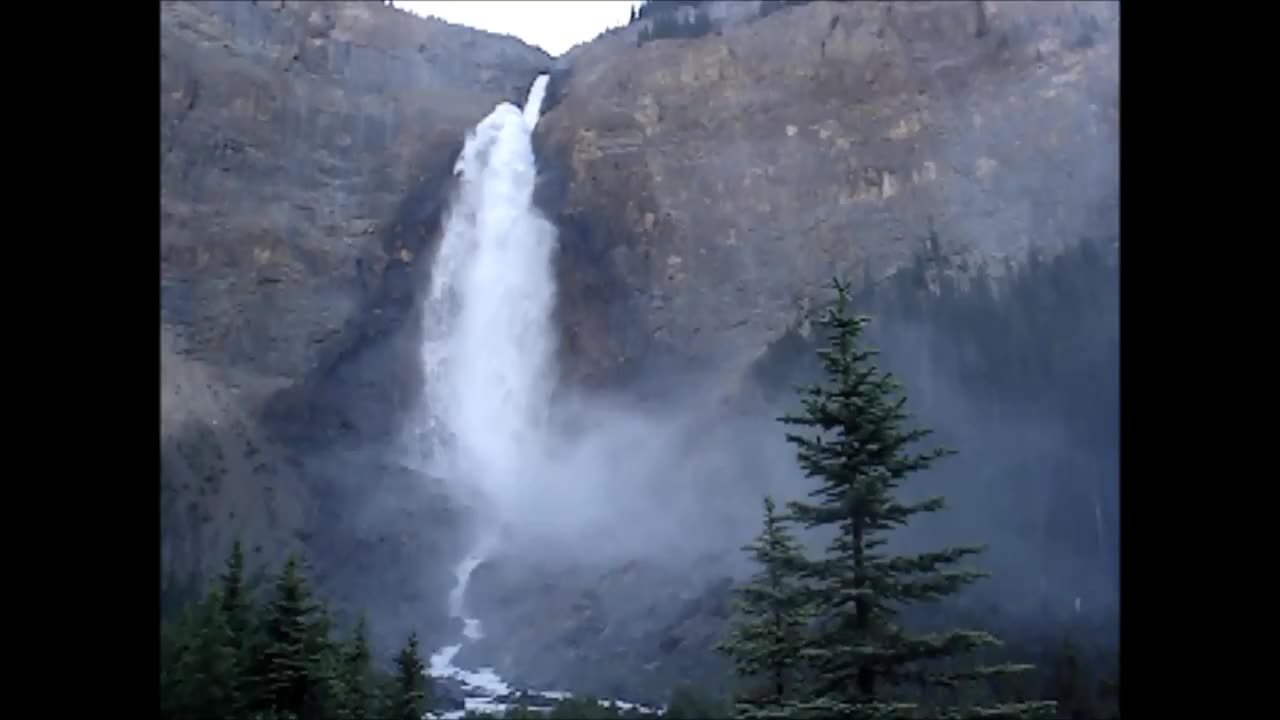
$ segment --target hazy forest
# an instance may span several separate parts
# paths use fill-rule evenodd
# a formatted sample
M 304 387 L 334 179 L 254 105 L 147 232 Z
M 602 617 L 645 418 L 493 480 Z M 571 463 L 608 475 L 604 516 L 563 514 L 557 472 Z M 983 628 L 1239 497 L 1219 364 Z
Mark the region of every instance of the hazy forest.
M 783 507 L 763 497 L 760 535 L 743 549 L 755 562 L 758 574 L 736 589 L 736 614 L 720 648 L 736 671 L 735 691 L 727 698 L 680 685 L 656 716 L 671 718 L 851 717 L 856 718 L 1118 718 L 1118 677 L 1103 665 L 1090 666 L 1070 635 L 1037 667 L 983 628 L 949 627 L 913 632 L 908 617 L 983 580 L 980 560 L 986 548 L 975 546 L 940 547 L 907 554 L 890 554 L 884 547 L 895 531 L 925 514 L 947 513 L 942 495 L 908 500 L 901 489 L 915 474 L 964 451 L 930 444 L 931 432 L 912 423 L 903 387 L 877 364 L 878 351 L 868 342 L 869 317 L 857 313 L 849 286 L 836 280 L 836 302 L 815 319 L 814 343 L 793 339 L 792 354 L 809 354 L 810 383 L 796 388 L 800 411 L 778 419 L 803 469 L 821 483 L 810 499 Z M 410 635 L 394 658 L 373 658 L 362 619 L 349 628 L 337 628 L 326 605 L 308 585 L 301 560 L 291 558 L 271 584 L 250 588 L 239 543 L 205 598 L 163 625 L 161 686 L 163 717 L 273 719 L 419 718 L 434 709 L 432 686 L 416 637 Z M 546 707 L 515 696 L 503 717 L 602 718 L 656 715 L 590 698 L 568 698 Z M 928 281 L 929 260 L 898 280 L 899 307 L 922 314 L 927 308 L 900 301 Z M 813 527 L 836 531 L 822 556 L 809 557 L 794 536 Z M 1046 269 L 1033 265 L 1028 274 L 1100 262 L 1096 245 L 1088 244 Z M 967 303 L 949 303 L 950 312 L 983 313 L 984 290 Z M 1014 367 L 1034 365 L 1035 358 L 1011 361 Z M 1006 292 L 1020 292 L 1016 273 Z

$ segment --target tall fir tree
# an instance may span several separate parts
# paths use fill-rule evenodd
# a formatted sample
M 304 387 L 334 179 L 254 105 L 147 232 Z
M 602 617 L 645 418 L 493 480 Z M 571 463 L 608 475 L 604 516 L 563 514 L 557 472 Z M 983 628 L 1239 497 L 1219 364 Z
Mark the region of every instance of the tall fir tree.
M 195 613 L 183 625 L 181 631 L 182 637 L 172 649 L 173 668 L 166 701 L 162 701 L 165 716 L 187 720 L 222 720 L 234 716 L 241 706 L 238 690 L 239 669 L 236 656 L 222 610 L 221 593 L 215 589 L 198 607 Z
M 1001 643 L 990 633 L 958 629 L 939 634 L 911 635 L 895 622 L 897 611 L 905 604 L 934 601 L 955 593 L 986 574 L 956 567 L 959 562 L 982 551 L 981 546 L 958 546 L 918 554 L 892 555 L 884 551 L 888 533 L 909 523 L 915 516 L 944 509 L 941 496 L 907 503 L 897 497 L 901 482 L 953 452 L 940 448 L 917 452 L 911 448 L 931 432 L 907 426 L 906 399 L 894 378 L 875 367 L 876 352 L 863 346 L 862 335 L 869 318 L 854 315 L 849 308 L 850 287 L 838 278 L 833 282 L 836 298 L 817 323 L 830 344 L 818 351 L 827 380 L 800 388 L 802 412 L 780 418 L 782 423 L 802 429 L 786 434 L 806 475 L 820 481 L 809 502 L 791 502 L 790 514 L 807 527 L 835 531 L 824 557 L 809 563 L 804 575 L 815 584 L 819 621 L 803 655 L 813 665 L 815 682 L 811 699 L 801 711 L 864 718 L 913 717 L 924 715 L 933 718 L 1041 718 L 1052 712 L 1053 703 L 1009 703 L 988 707 L 924 709 L 906 699 L 901 689 L 943 687 L 1028 668 L 1008 665 L 952 673 L 938 663 Z
M 777 512 L 774 500 L 767 496 L 764 500 L 764 526 L 759 536 L 743 548 L 761 569 L 756 575 L 735 591 L 735 621 L 728 635 L 718 648 L 733 661 L 736 673 L 745 685 L 737 696 L 737 716 L 745 718 L 786 717 L 791 714 L 790 704 L 800 697 L 798 692 L 803 681 L 803 669 L 799 662 L 807 628 L 812 618 L 812 599 L 800 576 L 807 566 L 801 549 Z
M 261 692 L 258 698 L 260 710 L 271 710 L 282 716 L 287 715 L 302 716 L 315 682 L 311 652 L 315 649 L 315 631 L 317 608 L 302 572 L 300 559 L 290 555 L 276 582 L 274 597 L 268 605 L 261 639 L 259 679 Z
M 162 718 L 176 718 L 184 705 L 185 679 L 181 673 L 183 660 L 190 651 L 195 623 L 194 615 L 191 606 L 181 609 L 177 618 L 163 621 L 161 625 L 161 645 L 160 649 L 161 663 L 160 689 Z
M 249 633 L 252 617 L 252 608 L 246 583 L 245 558 L 241 542 L 237 539 L 233 544 L 225 564 L 225 569 L 219 579 L 221 590 L 223 612 L 230 632 L 237 641 L 246 641 Z
M 414 632 L 409 635 L 405 645 L 395 657 L 395 675 L 389 694 L 387 706 L 389 720 L 420 720 L 431 704 L 429 681 L 425 673 L 425 667 L 420 656 L 418 635 Z
M 303 715 L 308 720 L 353 720 L 349 710 L 349 680 L 345 671 L 343 644 L 331 637 L 334 623 L 327 606 L 318 604 L 310 625 L 306 644 L 308 661 L 307 672 L 309 680 Z
M 358 719 L 375 717 L 379 704 L 379 695 L 368 636 L 367 623 L 362 613 L 353 628 L 351 635 L 343 649 L 343 665 L 344 675 L 347 681 L 347 709 L 352 718 Z
M 236 539 L 226 561 L 224 571 L 220 577 L 221 612 L 228 631 L 228 641 L 237 659 L 237 697 L 241 704 L 229 717 L 238 719 L 246 716 L 248 707 L 252 706 L 256 690 L 250 670 L 252 663 L 254 610 L 246 580 L 245 558 L 241 541 Z

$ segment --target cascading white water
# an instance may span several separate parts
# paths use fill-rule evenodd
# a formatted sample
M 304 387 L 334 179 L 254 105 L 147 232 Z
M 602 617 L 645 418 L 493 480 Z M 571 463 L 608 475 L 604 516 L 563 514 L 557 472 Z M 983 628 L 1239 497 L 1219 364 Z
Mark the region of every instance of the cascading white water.
M 451 616 L 462 619 L 464 623 L 464 637 L 471 640 L 480 639 L 483 635 L 478 619 L 467 617 L 464 604 L 465 593 L 471 574 L 485 557 L 480 553 L 471 553 L 455 568 L 455 587 L 450 591 L 449 604 L 449 609 Z
M 447 217 L 424 307 L 425 434 L 433 444 L 430 455 L 434 473 L 449 480 L 461 498 L 471 498 L 479 531 L 474 547 L 455 567 L 455 583 L 448 597 L 450 614 L 464 622 L 461 642 L 441 648 L 430 659 L 431 675 L 456 679 L 469 691 L 466 710 L 503 711 L 499 699 L 512 689 L 490 669 L 463 670 L 452 663 L 463 643 L 483 637 L 481 624 L 467 610 L 467 591 L 473 571 L 514 535 L 519 542 L 548 549 L 546 528 L 562 529 L 570 516 L 560 512 L 572 498 L 579 502 L 573 517 L 588 515 L 583 508 L 603 506 L 584 483 L 566 485 L 568 478 L 589 478 L 581 466 L 606 467 L 619 448 L 608 443 L 585 449 L 555 443 L 547 428 L 556 348 L 554 322 L 555 284 L 552 261 L 556 240 L 554 226 L 538 214 L 532 203 L 536 171 L 530 137 L 539 119 L 549 77 L 536 78 L 522 110 L 502 102 L 468 136 L 454 169 L 460 185 Z M 463 710 L 442 714 L 442 718 L 461 717 Z M 565 697 L 565 693 L 542 693 L 546 698 Z
M 677 428 L 600 405 L 568 403 L 559 407 L 560 432 L 551 432 L 549 420 L 555 365 L 557 332 L 552 320 L 556 291 L 552 260 L 556 245 L 555 228 L 532 207 L 536 172 L 531 137 L 540 117 L 548 76 L 537 77 L 522 109 L 502 102 L 469 133 L 454 169 L 458 184 L 434 263 L 424 307 L 422 360 L 425 376 L 423 437 L 430 442 L 431 471 L 449 482 L 456 497 L 472 507 L 479 532 L 470 551 L 455 567 L 455 583 L 448 597 L 451 616 L 463 621 L 463 639 L 432 654 L 430 674 L 455 679 L 477 695 L 476 709 L 511 690 L 492 670 L 467 671 L 452 663 L 466 642 L 484 637 L 480 623 L 468 609 L 467 591 L 474 571 L 497 553 L 513 550 L 569 563 L 632 556 L 641 545 L 650 552 L 666 538 L 676 538 L 684 519 L 668 502 L 674 495 L 649 493 L 643 481 L 661 472 L 653 459 L 668 457 L 685 439 Z M 634 530 L 624 538 L 617 532 L 623 511 Z
M 423 360 L 426 377 L 426 403 L 437 471 L 477 498 L 481 536 L 474 550 L 456 567 L 456 584 L 450 595 L 450 613 L 464 620 L 467 639 L 481 637 L 480 624 L 465 613 L 465 592 L 472 572 L 493 549 L 498 533 L 518 507 L 530 468 L 541 466 L 555 347 L 551 317 L 555 296 L 552 256 L 555 246 L 555 228 L 537 213 L 531 202 L 536 175 L 531 136 L 540 114 L 548 79 L 544 74 L 534 81 L 522 111 L 509 103 L 500 104 L 470 132 L 454 170 L 459 186 L 433 267 L 431 285 L 425 302 Z
M 541 109 L 549 79 L 548 75 L 540 75 L 532 85 L 523 110 L 523 115 L 530 134 L 540 118 Z

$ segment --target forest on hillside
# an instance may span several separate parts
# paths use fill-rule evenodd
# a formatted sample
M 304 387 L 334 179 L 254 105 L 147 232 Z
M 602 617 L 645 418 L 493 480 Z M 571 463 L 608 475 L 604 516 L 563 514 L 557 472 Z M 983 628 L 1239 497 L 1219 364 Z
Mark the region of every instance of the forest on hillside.
M 647 0 L 632 8 L 629 24 L 644 23 L 637 39 L 637 45 L 641 46 L 654 40 L 666 38 L 697 38 L 712 33 L 716 28 L 703 0 Z M 762 0 L 758 6 L 756 17 L 763 18 L 790 7 L 807 4 L 813 0 Z

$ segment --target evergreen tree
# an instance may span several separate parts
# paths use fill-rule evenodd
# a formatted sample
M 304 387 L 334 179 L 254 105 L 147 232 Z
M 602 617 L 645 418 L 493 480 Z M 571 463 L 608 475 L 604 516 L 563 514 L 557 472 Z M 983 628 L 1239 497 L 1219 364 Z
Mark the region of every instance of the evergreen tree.
M 253 611 L 246 584 L 244 551 L 241 542 L 237 539 L 233 544 L 223 573 L 220 578 L 222 609 L 229 630 L 235 643 L 247 645 L 252 619 Z
M 732 659 L 737 675 L 752 684 L 736 703 L 740 717 L 779 717 L 787 714 L 787 706 L 795 698 L 801 675 L 798 663 L 806 628 L 811 618 L 811 601 L 799 576 L 806 566 L 801 550 L 778 515 L 772 497 L 764 498 L 764 528 L 757 538 L 744 547 L 762 570 L 747 583 L 736 589 L 736 607 L 739 617 L 719 649 Z
M 177 717 L 183 704 L 184 680 L 180 673 L 180 663 L 190 650 L 190 639 L 193 634 L 194 618 L 189 607 L 182 610 L 180 616 L 175 620 L 162 622 L 160 654 L 161 662 L 160 692 L 161 696 L 161 715 L 164 719 Z
M 252 663 L 254 611 L 247 585 L 245 571 L 245 559 L 241 542 L 237 539 L 234 543 L 225 565 L 225 569 L 220 578 L 221 600 L 221 612 L 227 627 L 229 644 L 235 655 L 239 671 L 237 675 L 237 694 L 242 706 L 235 709 L 232 716 L 236 718 L 244 718 L 248 707 L 253 706 L 256 690 L 250 670 Z
M 313 598 L 296 557 L 291 558 L 276 578 L 274 596 L 257 617 L 246 578 L 243 553 L 238 543 L 229 556 L 225 570 L 211 592 L 194 607 L 188 606 L 177 621 L 163 622 L 161 628 L 161 715 L 176 720 L 211 718 L 239 720 L 380 720 L 389 716 L 381 700 L 383 688 L 395 684 L 396 678 L 373 668 L 366 626 L 362 617 L 345 642 L 334 637 L 332 619 L 325 604 Z
M 396 671 L 388 701 L 388 717 L 392 720 L 419 720 L 428 709 L 430 704 L 428 679 L 425 673 L 425 667 L 419 653 L 419 643 L 416 632 L 412 632 L 395 660 Z
M 346 674 L 340 645 L 326 641 L 326 646 L 318 649 L 310 657 L 309 674 L 312 680 L 309 686 L 304 715 L 308 720 L 359 720 L 362 716 L 353 714 L 351 706 L 349 678 Z
M 187 720 L 221 720 L 234 716 L 240 707 L 237 658 L 221 608 L 222 598 L 215 589 L 180 627 L 171 647 L 172 671 L 162 689 L 162 711 L 165 716 Z
M 314 615 L 309 627 L 306 645 L 308 688 L 303 717 L 309 720 L 354 720 L 350 709 L 349 680 L 346 670 L 343 644 L 332 638 L 333 620 L 326 605 L 317 603 Z
M 786 434 L 807 477 L 817 477 L 821 486 L 810 494 L 814 501 L 790 503 L 791 514 L 809 528 L 826 528 L 836 531 L 824 558 L 810 563 L 804 574 L 817 586 L 819 624 L 803 654 L 816 670 L 812 699 L 802 710 L 856 717 L 910 717 L 918 712 L 917 706 L 902 701 L 902 687 L 954 687 L 959 683 L 1027 667 L 980 667 L 964 673 L 938 667 L 938 663 L 1000 642 L 986 632 L 955 630 L 940 634 L 910 635 L 894 621 L 902 605 L 937 600 L 954 593 L 985 574 L 952 566 L 983 549 L 977 546 L 950 547 L 934 552 L 894 556 L 885 552 L 886 534 L 907 524 L 917 514 L 938 512 L 945 504 L 939 496 L 912 503 L 900 501 L 895 493 L 906 478 L 952 452 L 941 448 L 916 453 L 909 448 L 927 436 L 930 431 L 906 427 L 905 397 L 893 377 L 874 366 L 875 351 L 862 347 L 862 335 L 868 319 L 849 312 L 849 286 L 838 279 L 833 283 L 837 298 L 817 324 L 827 333 L 830 345 L 818 351 L 827 381 L 800 388 L 803 413 L 781 417 L 781 422 L 809 431 Z M 1037 716 L 1052 709 L 1052 703 L 1007 703 L 997 707 L 929 710 L 929 718 L 989 717 L 1018 718 Z
M 378 706 L 378 688 L 372 662 L 372 655 L 369 644 L 366 619 L 362 614 L 358 619 L 343 651 L 343 669 L 347 684 L 346 690 L 347 710 L 352 718 L 370 718 L 376 715 Z
M 317 608 L 301 570 L 299 558 L 290 556 L 276 582 L 275 595 L 267 609 L 260 652 L 261 710 L 272 710 L 281 715 L 302 716 L 315 681 L 311 652 L 316 649 L 315 635 Z

